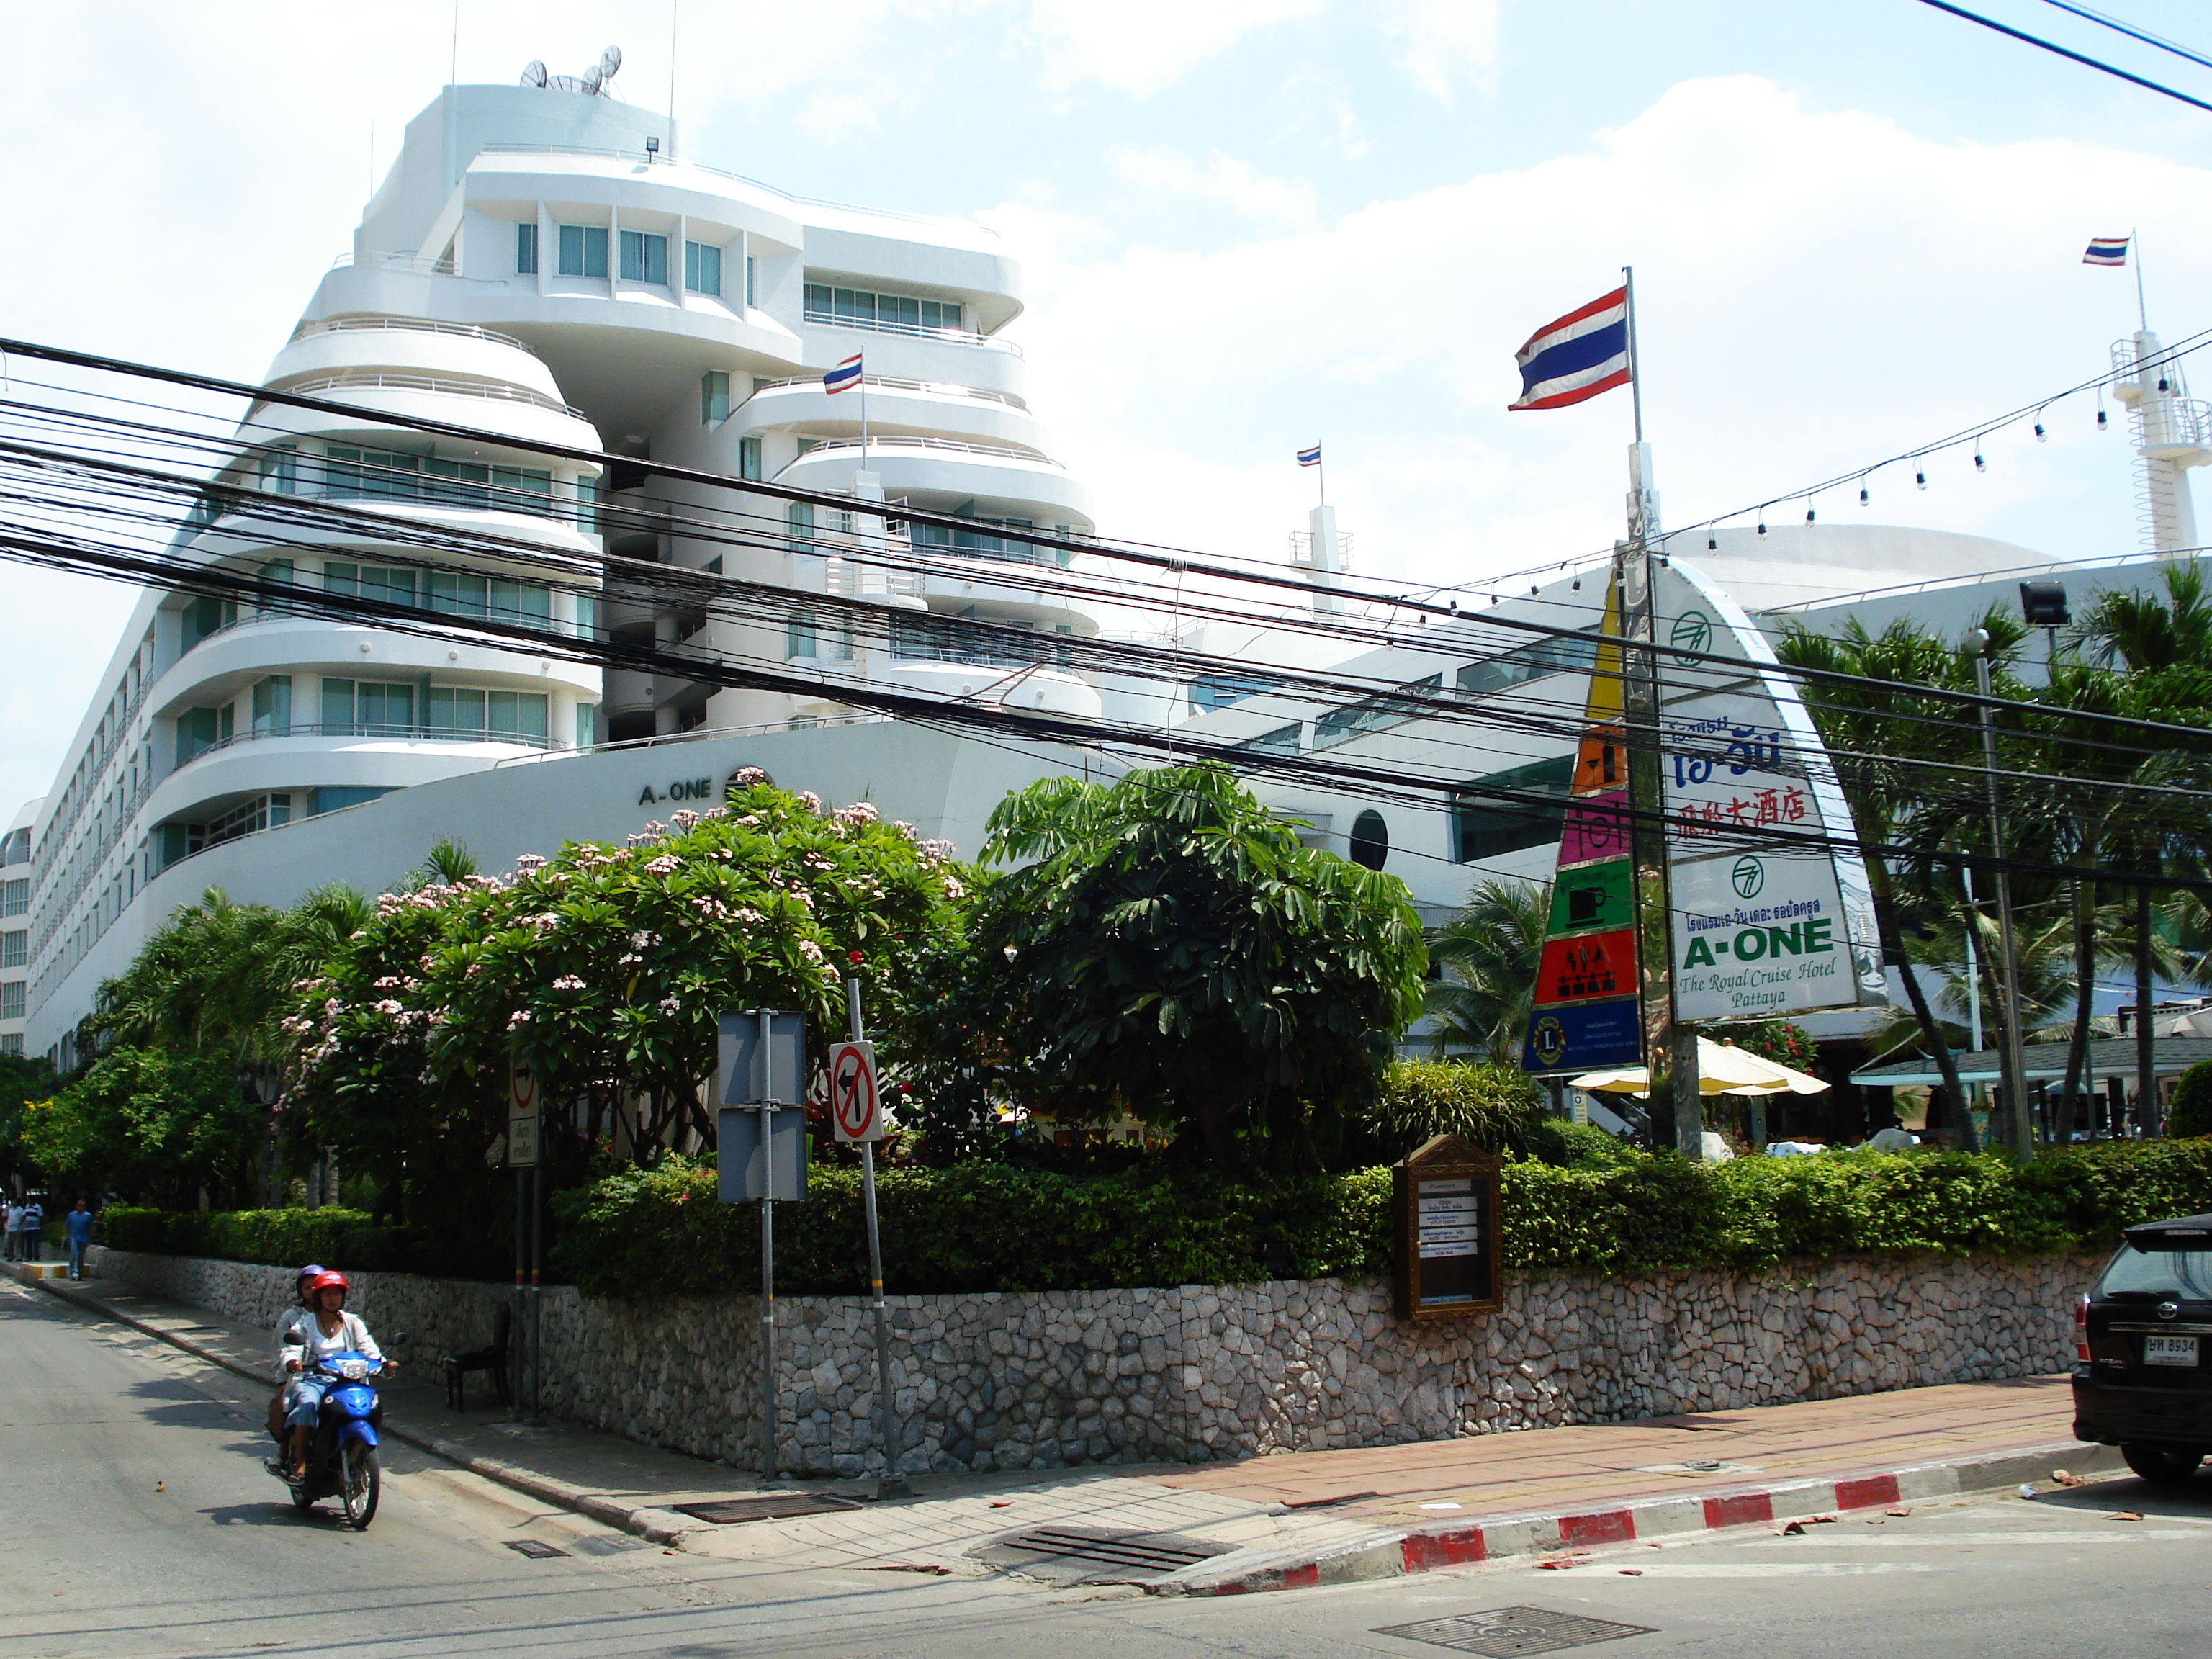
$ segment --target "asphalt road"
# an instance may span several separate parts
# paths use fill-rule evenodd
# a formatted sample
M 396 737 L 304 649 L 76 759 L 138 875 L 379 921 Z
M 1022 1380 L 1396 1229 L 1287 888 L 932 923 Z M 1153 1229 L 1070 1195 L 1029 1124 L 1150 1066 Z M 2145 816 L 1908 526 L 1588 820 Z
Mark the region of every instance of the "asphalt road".
M 1293 1659 L 1577 1650 L 1632 1659 L 1638 1654 L 1946 1659 L 2126 1659 L 2204 1651 L 2212 1626 L 2212 1475 L 2177 1498 L 2124 1480 L 2036 1501 L 1990 1500 L 1810 1528 L 1798 1538 L 1762 1530 L 1589 1553 L 1565 1571 L 1512 1563 L 1338 1589 L 1200 1601 L 1145 1597 L 1131 1589 L 1058 1593 L 1019 1579 L 779 1570 L 664 1552 L 528 1501 L 399 1445 L 390 1447 L 383 1510 L 367 1534 L 349 1533 L 327 1503 L 302 1516 L 261 1467 L 264 1393 L 175 1350 L 13 1285 L 0 1285 L 0 1657 L 344 1652 L 356 1659 L 429 1659 L 478 1655 L 836 1656 L 842 1659 Z M 1516 1607 L 1551 1631 L 1540 1644 L 1438 1623 Z M 526 1539 L 567 1552 L 532 1560 L 506 1547 Z

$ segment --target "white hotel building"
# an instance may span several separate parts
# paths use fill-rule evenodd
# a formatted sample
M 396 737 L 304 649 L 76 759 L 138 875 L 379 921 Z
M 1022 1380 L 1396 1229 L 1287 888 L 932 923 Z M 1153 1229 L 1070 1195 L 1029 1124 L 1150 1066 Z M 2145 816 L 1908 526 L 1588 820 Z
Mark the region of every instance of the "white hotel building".
M 50 793 L 0 833 L 0 1049 L 74 1059 L 74 1027 L 146 938 L 208 887 L 275 906 L 325 881 L 376 892 L 418 869 L 430 843 L 447 836 L 498 869 L 569 839 L 619 838 L 746 764 L 833 801 L 872 801 L 972 854 L 993 805 L 1030 780 L 1115 769 L 1083 750 L 850 718 L 833 687 L 849 679 L 1077 718 L 1166 721 L 1262 752 L 1324 752 L 1370 763 L 1565 793 L 1565 744 L 1532 733 L 1405 719 L 1385 696 L 1318 709 L 1269 692 L 1270 663 L 1316 664 L 1316 647 L 1263 622 L 1194 629 L 1123 611 L 1121 632 L 1175 641 L 1260 672 L 1159 688 L 1078 672 L 1054 638 L 1100 632 L 1102 617 L 1057 590 L 1095 526 L 1024 398 L 1018 270 L 975 224 L 803 200 L 689 161 L 665 117 L 578 90 L 448 87 L 409 127 L 349 253 L 325 276 L 264 382 L 360 411 L 359 417 L 261 404 L 228 480 L 371 514 L 356 528 L 273 550 L 228 520 L 193 524 L 191 552 L 252 575 L 274 597 L 288 584 L 410 601 L 465 618 L 547 620 L 561 629 L 787 660 L 833 688 L 817 698 L 597 668 L 247 605 L 149 592 L 140 600 Z M 1726 532 L 1673 550 L 1705 565 L 1753 614 L 1910 611 L 1948 628 L 2008 602 L 2021 577 L 2135 586 L 2149 567 L 2055 569 L 2023 548 L 1936 532 L 1863 527 Z M 1558 816 L 1470 799 L 1443 811 L 1263 781 L 1259 793 L 1314 838 L 1402 877 L 1431 917 L 1483 874 L 1548 876 Z M 863 596 L 913 614 L 884 646 L 713 618 L 621 579 L 544 586 L 537 565 L 476 559 L 469 574 L 422 573 L 392 556 L 376 524 L 482 530 L 580 562 L 588 574 L 603 552 L 716 574 Z M 1516 648 L 1484 618 L 1595 627 L 1603 585 L 1566 570 L 1455 625 L 1395 629 L 1390 643 L 1328 665 L 1382 687 L 1443 688 L 1470 702 L 1580 708 L 1571 650 Z M 838 556 L 878 520 L 757 495 L 685 496 L 619 462 L 551 461 L 533 445 L 669 463 L 974 520 L 974 532 L 893 529 L 890 556 L 856 564 Z M 732 546 L 651 523 L 653 503 L 760 514 L 777 532 Z M 969 616 L 1012 625 L 1038 641 L 1018 650 L 961 653 L 931 630 L 929 614 Z M 861 457 L 859 398 L 823 391 L 823 373 L 865 352 L 871 442 Z M 1294 562 L 1322 583 L 1336 562 L 1334 520 L 1317 514 Z M 459 444 L 380 423 L 384 412 L 470 427 L 486 439 Z M 1066 550 L 1000 540 L 999 528 L 1045 532 Z

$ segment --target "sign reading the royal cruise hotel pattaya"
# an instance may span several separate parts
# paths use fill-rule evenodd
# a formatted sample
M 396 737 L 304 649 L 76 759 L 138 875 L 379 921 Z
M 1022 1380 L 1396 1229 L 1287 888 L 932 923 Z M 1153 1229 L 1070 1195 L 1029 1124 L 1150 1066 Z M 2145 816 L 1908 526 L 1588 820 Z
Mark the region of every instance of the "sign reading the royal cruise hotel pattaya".
M 1816 732 L 1791 681 L 1746 670 L 1776 660 L 1765 640 L 1725 593 L 1678 562 L 1656 573 L 1660 636 L 1680 653 L 1701 652 L 1745 663 L 1745 669 L 1684 654 L 1662 655 L 1662 783 L 1668 817 L 1674 1014 L 1686 1022 L 1778 1017 L 1886 1000 L 1869 891 L 1862 860 L 1848 845 L 1853 824 Z

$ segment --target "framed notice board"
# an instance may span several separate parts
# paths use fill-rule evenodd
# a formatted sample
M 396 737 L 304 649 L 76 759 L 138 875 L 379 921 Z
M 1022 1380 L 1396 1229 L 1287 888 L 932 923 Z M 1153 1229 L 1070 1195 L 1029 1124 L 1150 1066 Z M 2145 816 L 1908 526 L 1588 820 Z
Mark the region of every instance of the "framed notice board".
M 1403 1321 L 1435 1320 L 1496 1312 L 1502 1304 L 1502 1270 L 1498 1158 L 1452 1136 L 1436 1137 L 1394 1166 L 1397 1313 Z

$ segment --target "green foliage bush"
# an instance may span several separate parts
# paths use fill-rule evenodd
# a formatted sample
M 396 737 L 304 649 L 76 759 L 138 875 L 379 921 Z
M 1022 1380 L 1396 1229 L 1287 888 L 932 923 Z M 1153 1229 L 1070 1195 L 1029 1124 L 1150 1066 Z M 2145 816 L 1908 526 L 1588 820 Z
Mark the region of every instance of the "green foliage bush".
M 1560 1163 L 1517 1157 L 1504 1165 L 1502 1188 L 1507 1266 L 1621 1275 L 1723 1267 L 1753 1272 L 1784 1261 L 1869 1255 L 2028 1254 L 2113 1246 L 2122 1227 L 2146 1218 L 2212 1211 L 2212 1140 L 2108 1144 L 2049 1152 L 2020 1165 L 1998 1154 L 1840 1152 L 1711 1165 L 1626 1150 Z M 887 1287 L 895 1292 L 1007 1291 L 1230 1283 L 1382 1273 L 1390 1262 L 1389 1170 L 1264 1182 L 1144 1170 L 1101 1178 L 983 1164 L 884 1171 L 879 1184 Z M 556 1197 L 555 1273 L 591 1294 L 627 1299 L 750 1292 L 758 1286 L 757 1212 L 718 1203 L 713 1169 L 672 1157 L 653 1170 L 630 1170 Z M 120 1248 L 362 1267 L 404 1267 L 422 1254 L 412 1233 L 370 1227 L 360 1212 L 329 1210 L 209 1214 L 109 1211 L 104 1240 Z M 778 1287 L 789 1293 L 860 1294 L 866 1278 L 858 1172 L 816 1166 L 806 1201 L 778 1206 Z
M 2197 1062 L 2185 1070 L 2178 1079 L 2166 1109 L 2165 1132 L 2169 1139 L 2194 1138 L 2212 1135 L 2212 1059 Z
M 1401 1158 L 1435 1136 L 1449 1133 L 1495 1153 L 1526 1157 L 1536 1152 L 1540 1140 L 1556 1146 L 1544 1133 L 1548 1122 L 1540 1091 L 1517 1066 L 1491 1062 L 1450 1061 L 1439 1063 L 1401 1062 L 1391 1065 L 1383 1074 L 1381 1096 L 1372 1115 L 1373 1133 L 1385 1158 Z
M 117 1206 L 100 1212 L 94 1242 L 122 1250 L 293 1266 L 314 1261 L 330 1267 L 356 1271 L 397 1271 L 452 1274 L 452 1265 L 433 1259 L 417 1230 L 374 1225 L 366 1212 L 335 1207 L 222 1212 L 172 1211 Z
M 882 1171 L 878 1184 L 886 1286 L 891 1292 L 1011 1291 L 1243 1282 L 1273 1277 L 1321 1277 L 1370 1271 L 1388 1222 L 1389 1171 L 1257 1184 L 1146 1173 L 1091 1177 L 981 1164 Z M 758 1223 L 754 1207 L 719 1204 L 714 1170 L 672 1156 L 653 1170 L 631 1170 L 554 1200 L 563 1225 L 553 1266 L 588 1293 L 625 1297 L 753 1291 L 758 1285 Z M 777 1206 L 777 1288 L 793 1293 L 858 1294 L 865 1289 L 866 1249 L 858 1171 L 815 1166 L 805 1201 Z

